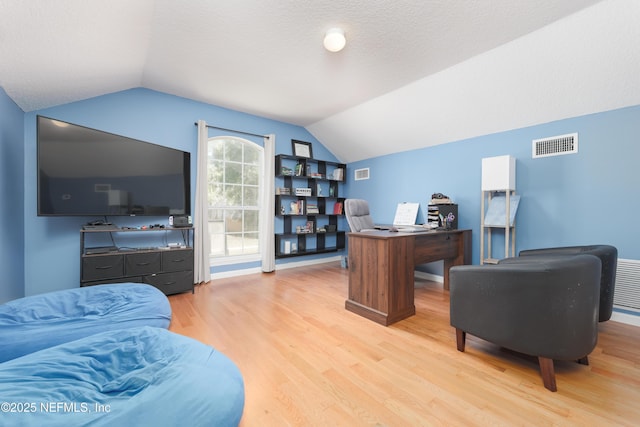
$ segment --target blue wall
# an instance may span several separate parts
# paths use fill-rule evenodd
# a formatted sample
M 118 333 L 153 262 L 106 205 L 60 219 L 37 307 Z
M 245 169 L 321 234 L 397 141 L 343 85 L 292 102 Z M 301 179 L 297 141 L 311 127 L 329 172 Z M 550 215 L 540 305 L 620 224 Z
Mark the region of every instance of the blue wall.
M 392 221 L 397 203 L 405 201 L 421 202 L 419 221 L 424 221 L 426 205 L 432 193 L 443 192 L 459 204 L 459 227 L 473 229 L 473 263 L 479 263 L 480 186 L 482 158 L 508 154 L 517 158 L 517 191 L 522 197 L 517 219 L 517 250 L 549 246 L 598 243 L 608 243 L 618 247 L 621 258 L 640 259 L 638 224 L 634 220 L 639 207 L 637 165 L 640 152 L 640 105 L 451 143 L 352 163 L 348 165 L 346 196 L 368 199 L 376 222 L 387 223 Z M 6 280 L 0 290 L 0 300 L 79 286 L 79 228 L 91 218 L 36 217 L 36 118 L 38 114 L 192 152 L 192 187 L 195 188 L 196 119 L 205 119 L 209 124 L 261 134 L 276 133 L 276 153 L 291 153 L 291 138 L 313 142 L 314 158 L 335 160 L 334 156 L 303 128 L 145 89 L 134 89 L 25 114 L 0 89 L 0 145 L 3 163 L 0 199 L 4 206 L 25 204 L 23 215 L 5 210 L 0 215 L 2 268 Z M 531 160 L 531 139 L 579 132 L 579 154 Z M 166 222 L 166 218 L 123 218 L 112 218 L 119 225 L 137 225 Z M 353 182 L 353 169 L 370 167 L 371 180 Z M 255 267 L 258 263 L 246 263 L 238 266 L 216 267 L 213 272 Z M 495 256 L 501 256 L 502 245 L 496 241 Z M 222 135 L 226 132 L 211 130 L 210 136 Z M 431 265 L 430 269 L 437 273 L 439 265 Z M 293 258 L 278 263 L 301 261 Z M 260 143 L 261 138 L 246 137 Z
M 201 118 L 211 125 L 259 134 L 276 134 L 276 153 L 291 154 L 291 139 L 313 142 L 314 157 L 330 160 L 336 159 L 304 128 L 145 89 L 133 89 L 91 99 L 24 114 L 24 127 L 25 165 L 24 178 L 25 208 L 24 212 L 25 230 L 25 294 L 30 295 L 78 286 L 80 270 L 79 251 L 79 230 L 87 221 L 101 218 L 87 217 L 38 217 L 36 213 L 36 118 L 38 114 L 109 132 L 192 152 L 192 187 L 195 191 L 197 128 L 194 123 Z M 108 219 L 120 226 L 136 226 L 167 222 L 167 218 L 131 217 L 114 217 Z M 257 267 L 260 263 L 246 263 L 239 266 L 216 267 L 212 272 L 219 272 L 232 269 Z M 228 132 L 211 130 L 210 136 L 224 135 Z M 261 144 L 261 138 L 245 137 Z
M 640 259 L 640 227 L 637 218 L 640 208 L 638 164 L 640 157 L 640 106 L 628 108 L 588 115 L 412 151 L 355 162 L 349 165 L 348 196 L 368 199 L 375 223 L 392 223 L 397 203 L 405 201 L 420 202 L 419 222 L 423 222 L 431 194 L 441 192 L 451 197 L 459 206 L 459 228 L 473 229 L 473 263 L 478 265 L 480 249 L 481 158 L 511 154 L 516 160 L 516 192 L 522 196 L 516 219 L 516 253 L 524 249 L 554 246 L 607 243 L 618 247 L 620 258 Z M 536 159 L 532 159 L 531 149 L 532 139 L 578 132 L 579 150 L 578 154 Z M 371 180 L 353 181 L 353 169 L 370 167 Z M 494 242 L 494 256 L 500 258 L 504 255 L 504 240 Z
M 2 205 L 0 212 L 0 269 L 2 276 L 0 283 L 0 303 L 24 296 L 24 220 L 22 215 L 24 174 L 23 125 L 23 112 L 6 94 L 0 87 L 0 198 Z

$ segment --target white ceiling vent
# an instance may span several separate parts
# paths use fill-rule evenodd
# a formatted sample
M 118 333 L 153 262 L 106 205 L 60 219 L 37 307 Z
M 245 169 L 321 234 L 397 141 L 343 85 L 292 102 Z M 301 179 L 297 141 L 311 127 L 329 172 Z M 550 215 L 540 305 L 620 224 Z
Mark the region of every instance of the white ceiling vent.
M 576 133 L 569 134 L 533 140 L 532 143 L 532 158 L 547 157 L 568 154 L 573 154 L 578 152 L 578 134 Z
M 354 170 L 354 178 L 356 181 L 361 180 L 366 180 L 370 178 L 370 172 L 369 168 L 363 168 L 359 169 Z

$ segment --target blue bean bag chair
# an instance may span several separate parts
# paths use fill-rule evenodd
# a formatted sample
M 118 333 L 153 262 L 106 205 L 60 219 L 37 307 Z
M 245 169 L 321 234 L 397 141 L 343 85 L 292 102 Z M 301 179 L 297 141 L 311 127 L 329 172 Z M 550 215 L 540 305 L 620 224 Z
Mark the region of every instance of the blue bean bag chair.
M 171 308 L 167 297 L 159 290 L 151 285 L 132 283 L 101 285 L 64 290 L 17 299 L 0 306 L 0 363 L 32 352 L 81 338 L 101 332 L 139 326 L 149 326 L 168 328 L 171 320 Z
M 26 355 L 0 364 L 0 424 L 10 426 L 155 426 L 238 426 L 244 407 L 244 382 L 240 372 L 232 361 L 212 348 L 195 340 L 160 328 L 140 327 L 105 332 Z

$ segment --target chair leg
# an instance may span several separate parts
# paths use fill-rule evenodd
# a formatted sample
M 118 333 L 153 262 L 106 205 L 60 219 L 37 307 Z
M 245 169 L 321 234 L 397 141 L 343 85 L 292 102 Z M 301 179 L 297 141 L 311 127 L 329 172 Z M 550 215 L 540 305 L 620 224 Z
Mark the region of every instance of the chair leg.
M 554 368 L 553 359 L 542 357 L 538 357 L 541 374 L 545 388 L 553 392 L 557 391 Z
M 589 365 L 588 356 L 586 356 L 577 360 L 577 363 L 588 366 Z
M 466 336 L 466 332 L 458 328 L 456 328 L 456 332 L 457 350 L 461 352 L 464 352 L 465 348 Z

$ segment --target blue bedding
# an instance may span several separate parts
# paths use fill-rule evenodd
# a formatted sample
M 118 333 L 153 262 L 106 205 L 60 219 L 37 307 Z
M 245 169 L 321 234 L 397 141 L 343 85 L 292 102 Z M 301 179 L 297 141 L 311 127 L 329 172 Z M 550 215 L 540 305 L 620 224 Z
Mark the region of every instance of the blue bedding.
M 171 308 L 167 297 L 159 290 L 151 285 L 131 283 L 102 285 L 65 290 L 22 298 L 0 305 L 0 362 L 7 361 L 32 352 L 88 336 L 100 332 L 139 326 L 150 326 L 168 328 L 171 320 Z
M 244 407 L 244 383 L 240 372 L 232 361 L 212 348 L 195 340 L 159 328 L 141 327 L 102 333 L 40 351 L 0 364 L 0 424 L 15 426 L 179 426 L 238 426 Z

